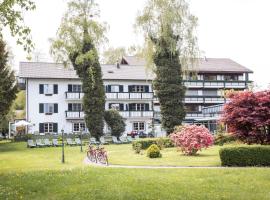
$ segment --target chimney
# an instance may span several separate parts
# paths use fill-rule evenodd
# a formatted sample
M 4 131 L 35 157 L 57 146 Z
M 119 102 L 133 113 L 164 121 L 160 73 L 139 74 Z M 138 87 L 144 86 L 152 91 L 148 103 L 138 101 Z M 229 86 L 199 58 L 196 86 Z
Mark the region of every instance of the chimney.
M 120 64 L 118 59 L 116 65 L 117 69 L 120 69 Z

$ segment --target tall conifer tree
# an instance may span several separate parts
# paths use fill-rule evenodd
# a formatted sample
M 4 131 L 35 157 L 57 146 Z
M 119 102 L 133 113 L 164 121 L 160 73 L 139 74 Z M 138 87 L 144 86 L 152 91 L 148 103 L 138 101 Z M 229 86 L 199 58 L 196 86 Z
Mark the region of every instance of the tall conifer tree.
M 0 121 L 2 121 L 8 113 L 12 104 L 16 97 L 17 90 L 16 80 L 14 75 L 14 71 L 12 71 L 8 65 L 8 53 L 6 50 L 6 45 L 0 36 Z

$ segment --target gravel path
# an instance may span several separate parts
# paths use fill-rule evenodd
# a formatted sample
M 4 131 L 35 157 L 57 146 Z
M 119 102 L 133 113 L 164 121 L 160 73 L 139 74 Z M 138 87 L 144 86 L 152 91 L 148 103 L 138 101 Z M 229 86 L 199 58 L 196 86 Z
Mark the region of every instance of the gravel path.
M 109 164 L 108 166 L 101 164 L 93 162 L 92 162 L 86 157 L 83 162 L 85 165 L 89 165 L 102 167 L 119 168 L 127 168 L 150 169 L 187 169 L 196 168 L 201 169 L 205 168 L 206 169 L 228 169 L 228 167 L 224 167 L 220 166 L 142 166 L 118 165 L 111 165 Z M 236 167 L 229 167 L 230 168 L 238 168 Z

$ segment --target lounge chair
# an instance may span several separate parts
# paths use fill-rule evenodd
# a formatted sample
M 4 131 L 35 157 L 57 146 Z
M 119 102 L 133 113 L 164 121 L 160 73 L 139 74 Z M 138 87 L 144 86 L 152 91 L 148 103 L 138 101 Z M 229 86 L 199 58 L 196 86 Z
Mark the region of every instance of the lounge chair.
M 45 147 L 46 146 L 42 141 L 41 139 L 36 139 L 36 146 L 39 147 Z
M 62 145 L 58 143 L 58 139 L 52 139 L 52 145 L 56 147 L 60 146 Z
M 36 147 L 36 145 L 33 140 L 27 140 L 27 147 L 30 148 Z
M 89 144 L 93 144 L 98 145 L 99 143 L 100 142 L 96 141 L 96 138 L 92 137 L 91 137 L 89 142 L 91 143 Z
M 121 144 L 123 143 L 116 138 L 118 137 L 113 136 L 112 135 L 112 140 L 114 144 Z
M 75 138 L 75 142 L 77 145 L 81 145 L 82 143 L 81 139 L 79 138 Z
M 45 146 L 49 146 L 47 147 L 52 146 L 52 144 L 49 140 L 49 139 L 46 138 L 45 140 L 44 138 L 44 142 Z
M 100 137 L 100 139 L 99 139 L 101 144 L 104 145 L 108 144 L 110 143 L 106 142 L 104 137 Z
M 66 141 L 67 141 L 67 145 L 73 146 L 77 144 L 70 138 L 67 138 Z
M 129 142 L 126 137 L 123 136 L 118 139 L 123 143 L 129 143 Z
M 133 138 L 131 136 L 127 136 L 127 140 L 130 142 L 133 142 Z

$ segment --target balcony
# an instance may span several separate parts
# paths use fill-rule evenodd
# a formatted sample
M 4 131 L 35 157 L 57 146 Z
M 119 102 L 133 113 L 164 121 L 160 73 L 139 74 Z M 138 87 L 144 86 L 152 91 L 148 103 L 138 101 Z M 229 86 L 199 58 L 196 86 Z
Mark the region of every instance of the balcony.
M 79 92 L 65 92 L 65 96 L 66 100 L 81 100 L 83 98 L 84 94 L 85 93 Z
M 66 119 L 83 119 L 84 117 L 84 112 L 82 111 L 66 111 Z
M 225 88 L 246 88 L 246 83 L 244 82 L 225 82 Z
M 210 81 L 204 80 L 196 80 L 190 81 L 190 80 L 188 81 L 184 81 L 185 86 L 188 88 L 242 88 L 242 89 L 246 88 L 246 82 L 244 81 L 235 81 L 217 80 Z
M 202 97 L 194 96 L 186 96 L 184 102 L 187 103 L 225 103 L 226 101 L 226 99 L 222 97 L 218 96 L 200 96 Z
M 124 118 L 133 118 L 142 117 L 146 117 L 153 118 L 153 111 L 119 111 L 120 115 Z
M 147 99 L 152 100 L 153 96 L 153 93 L 151 92 L 132 93 L 126 92 L 113 92 L 109 93 L 106 93 L 106 98 L 109 99 L 134 99 L 138 100 L 139 99 L 145 99 L 143 100 Z
M 184 101 L 186 103 L 204 103 L 204 98 L 202 97 L 186 97 Z

